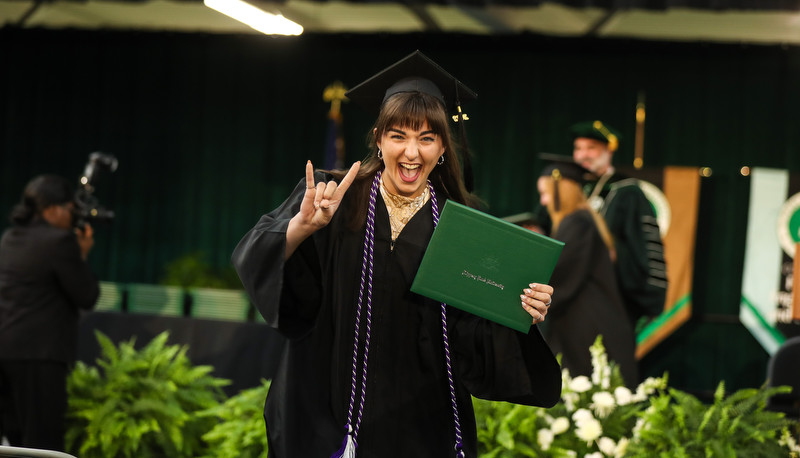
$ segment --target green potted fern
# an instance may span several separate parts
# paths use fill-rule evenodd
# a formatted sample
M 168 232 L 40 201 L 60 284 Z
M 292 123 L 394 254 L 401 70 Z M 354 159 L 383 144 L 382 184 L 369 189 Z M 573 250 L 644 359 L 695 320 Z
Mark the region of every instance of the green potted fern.
M 78 363 L 68 379 L 69 404 L 66 443 L 69 450 L 81 458 L 134 457 L 140 458 L 153 457 L 197 457 L 206 452 L 207 446 L 201 437 L 215 426 L 217 419 L 197 414 L 219 404 L 224 397 L 222 389 L 229 381 L 211 376 L 212 366 L 192 366 L 186 355 L 187 346 L 167 345 L 168 332 L 163 332 L 138 351 L 134 347 L 134 339 L 120 344 L 118 349 L 102 332 L 96 331 L 96 336 L 101 348 L 101 355 L 97 362 L 99 368 Z
M 200 414 L 213 417 L 217 420 L 216 426 L 201 437 L 209 444 L 208 452 L 204 458 L 266 458 L 268 449 L 263 414 L 264 403 L 271 383 L 263 379 L 261 385 L 256 387 L 243 390 L 223 403 L 213 407 Z
M 637 424 L 626 456 L 647 458 L 654 457 L 689 457 L 702 456 L 725 457 L 759 457 L 800 456 L 800 449 L 792 438 L 792 431 L 797 432 L 797 424 L 786 419 L 782 413 L 773 412 L 765 409 L 767 400 L 776 394 L 790 392 L 791 388 L 787 386 L 757 389 L 743 389 L 725 397 L 724 383 L 720 382 L 715 392 L 713 404 L 707 406 L 690 394 L 674 389 L 670 389 L 651 399 L 651 404 L 640 416 L 640 420 Z

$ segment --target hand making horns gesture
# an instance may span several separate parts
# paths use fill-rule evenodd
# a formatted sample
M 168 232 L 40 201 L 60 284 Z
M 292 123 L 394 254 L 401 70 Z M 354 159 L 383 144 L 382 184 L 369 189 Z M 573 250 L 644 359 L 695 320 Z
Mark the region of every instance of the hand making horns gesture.
M 310 160 L 306 163 L 306 190 L 298 213 L 292 218 L 287 229 L 286 238 L 287 242 L 285 258 L 288 258 L 305 238 L 328 224 L 337 210 L 345 193 L 354 180 L 360 168 L 360 161 L 354 163 L 339 184 L 334 181 L 315 183 L 313 166 Z

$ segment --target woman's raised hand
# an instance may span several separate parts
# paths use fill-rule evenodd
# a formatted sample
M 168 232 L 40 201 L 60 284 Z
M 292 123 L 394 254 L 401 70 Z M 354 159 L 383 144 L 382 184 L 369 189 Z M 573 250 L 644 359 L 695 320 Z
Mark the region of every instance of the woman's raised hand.
M 306 190 L 298 213 L 292 218 L 287 229 L 286 238 L 286 248 L 285 259 L 289 257 L 303 240 L 329 223 L 337 210 L 347 190 L 354 180 L 360 168 L 360 161 L 353 164 L 343 179 L 338 184 L 334 181 L 315 183 L 313 165 L 309 160 L 306 165 Z
M 360 167 L 360 162 L 355 162 L 340 183 L 333 181 L 315 183 L 312 162 L 308 161 L 306 165 L 306 190 L 299 213 L 303 222 L 316 230 L 320 229 L 328 224 L 337 210 L 345 193 L 354 180 Z

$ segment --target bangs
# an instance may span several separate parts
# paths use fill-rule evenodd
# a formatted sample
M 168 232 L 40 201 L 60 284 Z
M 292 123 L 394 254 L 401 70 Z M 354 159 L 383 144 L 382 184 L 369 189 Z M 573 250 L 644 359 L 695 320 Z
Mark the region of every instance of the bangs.
M 448 128 L 447 120 L 443 105 L 432 96 L 417 92 L 410 92 L 406 93 L 399 93 L 387 100 L 377 124 L 378 131 L 382 133 L 395 126 L 419 131 L 427 121 L 431 130 L 438 135 L 445 135 Z

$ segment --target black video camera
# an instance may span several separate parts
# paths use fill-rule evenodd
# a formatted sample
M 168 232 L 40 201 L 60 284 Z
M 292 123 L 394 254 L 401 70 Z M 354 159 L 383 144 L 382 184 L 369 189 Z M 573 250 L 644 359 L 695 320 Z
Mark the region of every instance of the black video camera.
M 89 155 L 89 159 L 86 165 L 82 176 L 79 181 L 79 186 L 75 194 L 74 199 L 75 206 L 73 214 L 73 225 L 78 228 L 83 228 L 89 222 L 97 221 L 110 222 L 114 217 L 114 212 L 99 205 L 98 199 L 94 195 L 94 185 L 97 173 L 101 171 L 108 171 L 113 172 L 117 169 L 118 161 L 114 156 L 98 152 L 94 152 Z

